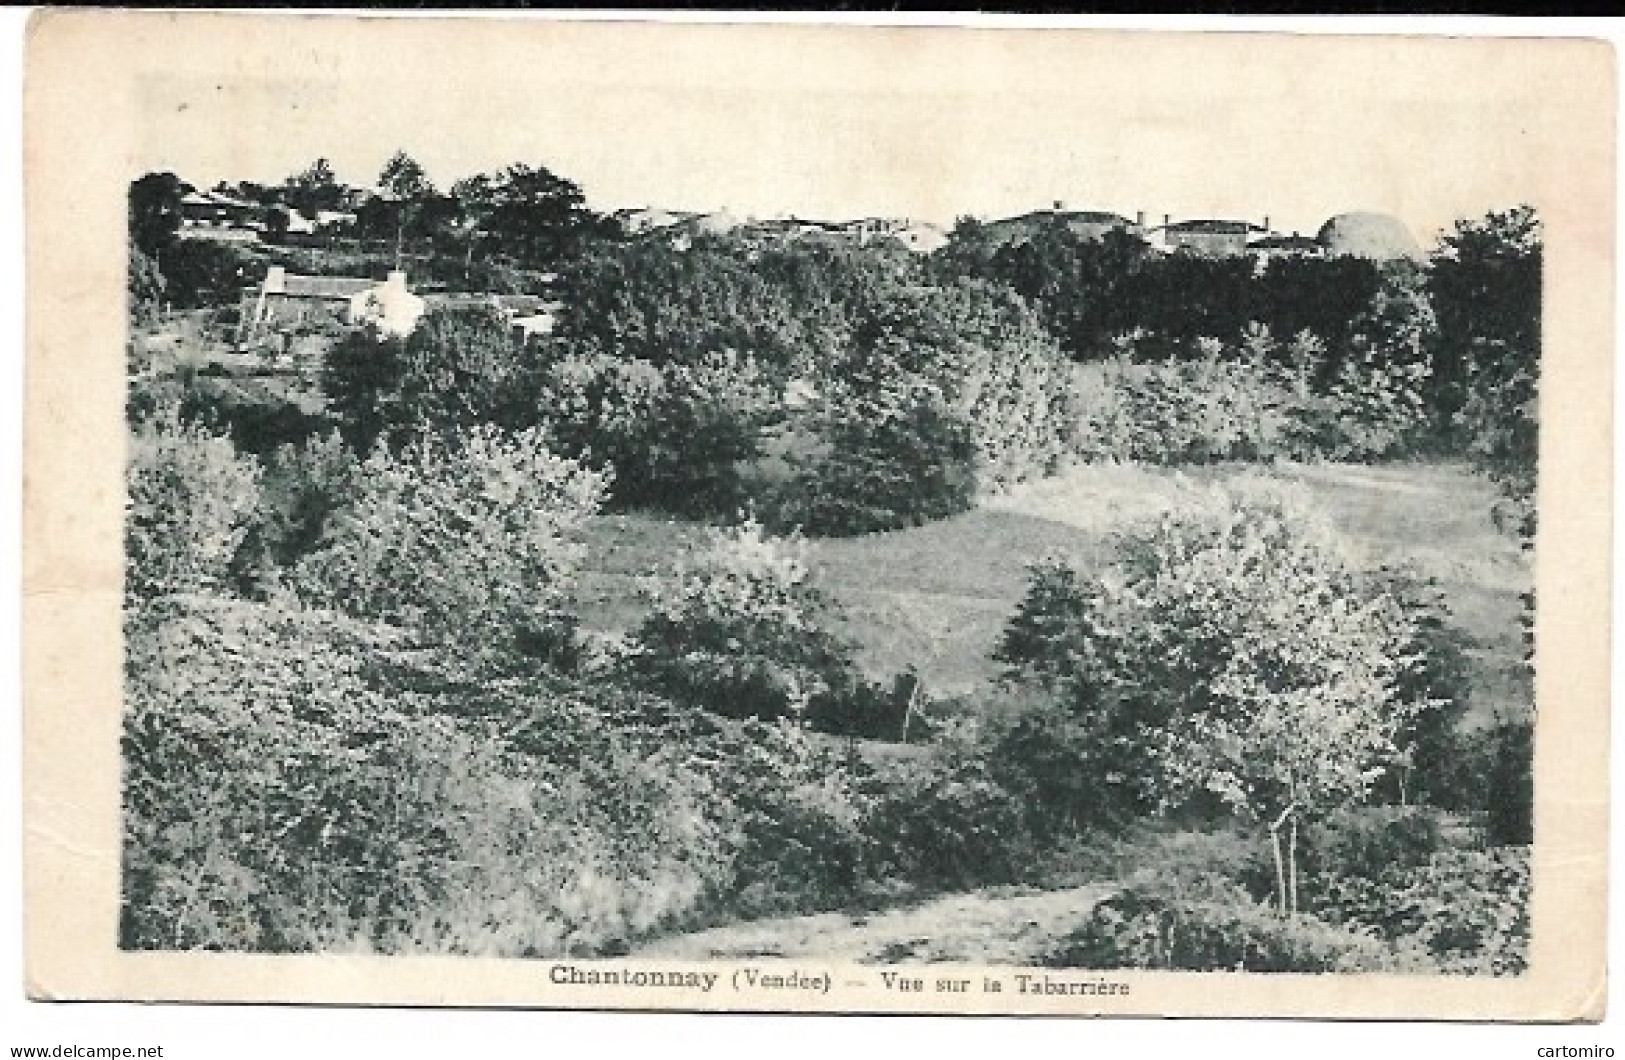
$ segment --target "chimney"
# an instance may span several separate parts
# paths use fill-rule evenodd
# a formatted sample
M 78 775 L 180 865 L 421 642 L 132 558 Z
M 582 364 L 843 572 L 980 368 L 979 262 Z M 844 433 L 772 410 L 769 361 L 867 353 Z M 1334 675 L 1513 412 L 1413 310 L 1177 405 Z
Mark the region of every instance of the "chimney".
M 1146 215 L 1144 210 L 1138 210 L 1136 213 L 1136 218 L 1135 223 L 1137 227 L 1143 228 L 1145 225 Z
M 278 265 L 272 265 L 268 269 L 264 285 L 265 294 L 283 294 L 286 290 L 286 274 L 285 267 Z
M 1053 207 L 1053 212 L 1061 212 L 1065 210 L 1066 206 L 1065 201 L 1057 199 L 1059 200 L 1054 200 Z
M 1163 222 L 1164 227 L 1165 227 L 1171 224 L 1171 214 L 1164 213 Z
M 1262 227 L 1268 232 L 1270 229 L 1270 215 L 1264 215 Z

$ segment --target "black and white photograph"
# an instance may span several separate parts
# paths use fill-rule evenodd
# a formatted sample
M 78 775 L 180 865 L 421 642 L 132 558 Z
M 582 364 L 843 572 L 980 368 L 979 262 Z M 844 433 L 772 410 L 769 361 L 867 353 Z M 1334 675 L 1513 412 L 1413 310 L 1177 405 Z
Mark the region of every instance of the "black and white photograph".
M 112 905 L 94 921 L 121 960 L 336 959 L 498 958 L 553 1007 L 818 1009 L 1119 1013 L 1179 1010 L 1178 983 L 1305 984 L 1283 1013 L 1360 1012 L 1362 983 L 1436 982 L 1441 1015 L 1473 1004 L 1465 990 L 1549 971 L 1600 989 L 1603 867 L 1574 854 L 1606 817 L 1606 656 L 1551 668 L 1567 637 L 1585 640 L 1586 561 L 1607 576 L 1607 548 L 1547 550 L 1597 527 L 1547 502 L 1587 480 L 1576 444 L 1609 445 L 1608 417 L 1576 406 L 1554 461 L 1551 347 L 1606 400 L 1610 311 L 1555 298 L 1552 259 L 1612 269 L 1612 141 L 1613 52 L 1596 42 L 737 25 L 427 23 L 128 15 L 115 36 L 144 58 L 129 76 L 110 227 L 80 232 L 123 270 L 116 332 L 93 355 L 118 482 L 96 487 L 117 554 L 97 597 L 117 662 L 109 772 Z M 40 49 L 61 62 L 112 47 L 108 24 L 63 15 Z M 1603 188 L 1598 240 L 1563 245 Z M 1427 992 L 1411 990 L 1397 1012 L 1428 1017 Z M 1594 1011 L 1566 993 L 1557 1019 Z

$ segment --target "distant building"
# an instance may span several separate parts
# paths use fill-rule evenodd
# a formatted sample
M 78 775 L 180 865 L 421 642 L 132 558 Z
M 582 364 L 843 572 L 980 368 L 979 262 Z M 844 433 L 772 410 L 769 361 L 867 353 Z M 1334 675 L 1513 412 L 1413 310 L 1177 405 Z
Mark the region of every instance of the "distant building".
M 1248 253 L 1267 260 L 1275 258 L 1290 257 L 1325 257 L 1325 249 L 1316 239 L 1296 233 L 1285 235 L 1270 233 L 1255 239 L 1248 243 L 1246 249 Z
M 923 254 L 932 252 L 947 242 L 947 233 L 941 226 L 908 218 L 890 217 L 870 217 L 843 223 L 838 229 L 842 234 L 857 241 L 861 245 L 884 239 L 896 240 L 912 252 Z
M 546 299 L 538 295 L 479 293 L 458 293 L 454 294 L 437 294 L 426 296 L 429 310 L 484 308 L 492 309 L 506 318 L 517 339 L 525 340 L 550 334 L 556 326 L 560 303 Z
M 1001 244 L 1025 242 L 1047 227 L 1059 225 L 1085 240 L 1100 240 L 1113 230 L 1137 236 L 1145 234 L 1143 212 L 1133 221 L 1117 212 L 1069 209 L 1064 202 L 1056 201 L 1052 208 L 986 222 L 983 229 L 991 239 Z
M 1170 251 L 1181 251 L 1211 257 L 1241 256 L 1248 252 L 1249 243 L 1255 235 L 1269 235 L 1267 226 L 1258 226 L 1246 221 L 1215 219 L 1198 219 L 1166 223 L 1157 230 L 1160 244 Z
M 410 333 L 427 308 L 424 299 L 408 290 L 405 272 L 391 272 L 383 282 L 366 278 L 288 274 L 283 266 L 271 266 L 260 288 L 251 294 L 243 309 L 239 331 L 239 342 L 249 342 L 266 333 L 287 331 L 296 327 L 332 327 L 369 324 L 385 335 L 400 337 Z
M 263 208 L 221 193 L 208 191 L 191 191 L 182 196 L 180 205 L 181 225 L 178 234 L 183 238 L 218 239 L 241 241 L 256 241 L 263 228 Z

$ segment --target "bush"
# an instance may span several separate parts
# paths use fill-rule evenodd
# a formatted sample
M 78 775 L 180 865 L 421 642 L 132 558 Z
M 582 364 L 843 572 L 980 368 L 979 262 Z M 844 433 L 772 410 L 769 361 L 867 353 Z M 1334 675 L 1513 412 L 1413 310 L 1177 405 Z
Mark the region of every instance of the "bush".
M 134 241 L 129 244 L 126 286 L 128 300 L 127 313 L 132 324 L 149 323 L 157 319 L 161 312 L 166 285 L 165 279 L 159 271 L 156 260 L 142 251 Z
M 951 736 L 935 745 L 929 757 L 900 763 L 869 826 L 885 875 L 930 890 L 951 890 L 1018 881 L 1028 874 L 1040 847 L 1029 828 L 1034 808 L 999 776 L 998 759 L 976 740 Z
M 512 429 L 528 426 L 534 421 L 535 366 L 525 348 L 515 338 L 507 319 L 495 308 L 438 308 L 426 314 L 406 339 L 384 337 L 369 331 L 348 331 L 323 360 L 321 386 L 330 408 L 357 452 L 367 453 L 380 438 L 397 447 L 421 433 L 451 435 L 477 426 L 496 425 Z
M 648 687 L 682 705 L 730 717 L 804 718 L 814 706 L 847 694 L 855 682 L 847 648 L 828 631 L 832 609 L 815 586 L 793 543 L 767 538 L 760 525 L 751 521 L 736 528 L 713 532 L 710 544 L 667 579 L 652 583 L 653 611 L 632 636 L 630 666 Z
M 359 483 L 349 503 L 332 514 L 318 546 L 299 561 L 291 575 L 295 589 L 310 602 L 413 629 L 433 641 L 451 640 L 474 649 L 481 658 L 503 648 L 549 657 L 569 649 L 573 624 L 568 612 L 571 578 L 582 547 L 573 537 L 584 521 L 598 510 L 605 486 L 603 477 L 546 451 L 535 431 L 506 436 L 492 427 L 471 429 L 453 447 L 427 436 L 407 445 L 398 456 L 381 447 L 362 465 Z
M 750 720 L 738 726 L 724 725 L 712 735 L 694 740 L 687 767 L 703 777 L 717 827 L 726 838 L 730 854 L 729 873 L 712 897 L 716 913 L 733 918 L 830 909 L 853 901 L 871 874 L 872 849 L 868 822 L 876 797 L 868 788 L 866 767 L 785 718 L 774 722 Z
M 157 266 L 163 277 L 165 298 L 174 308 L 191 309 L 237 304 L 243 290 L 250 282 L 252 259 L 233 246 L 199 239 L 177 239 L 167 243 L 157 252 Z
M 260 470 L 253 458 L 240 455 L 230 440 L 169 416 L 155 419 L 131 439 L 127 475 L 128 497 L 125 525 L 126 592 L 137 599 L 227 587 L 233 582 L 235 561 L 254 523 L 259 499 Z
M 122 946 L 146 949 L 322 950 L 331 948 L 543 956 L 614 951 L 639 935 L 693 915 L 739 871 L 703 775 L 684 770 L 679 755 L 616 727 L 583 692 L 533 685 L 504 695 L 459 688 L 454 696 L 406 692 L 383 676 L 412 657 L 397 632 L 325 613 L 197 598 L 171 598 L 131 623 L 124 750 L 126 826 Z M 541 726 L 550 754 L 526 745 Z
M 1257 902 L 1228 878 L 1204 874 L 1170 879 L 1166 872 L 1136 878 L 1094 907 L 1086 921 L 1036 963 L 1051 967 L 1258 972 L 1428 972 L 1436 970 L 1417 950 L 1394 948 L 1370 933 L 1340 928 L 1303 914 L 1285 917 Z
M 984 284 L 962 282 L 950 288 L 900 290 L 875 303 L 858 319 L 849 353 L 826 373 L 823 393 L 809 425 L 816 442 L 807 453 L 792 457 L 798 471 L 772 504 L 777 521 L 820 533 L 847 535 L 914 526 L 966 510 L 979 494 L 1053 472 L 1077 447 L 1073 437 L 1078 421 L 1069 365 L 1018 298 Z
M 1354 877 L 1376 881 L 1391 872 L 1404 873 L 1422 865 L 1441 848 L 1443 827 L 1440 812 L 1425 807 L 1401 806 L 1346 808 L 1314 823 L 1305 830 L 1304 859 L 1312 875 L 1325 878 Z
M 1440 708 L 1413 674 L 1420 665 L 1417 622 L 1383 582 L 1354 568 L 1332 529 L 1309 518 L 1289 493 L 1252 486 L 1207 492 L 1188 507 L 1121 534 L 1114 565 L 1089 581 L 1062 560 L 1040 563 L 997 652 L 1013 681 L 1054 691 L 1072 724 L 1051 726 L 1047 744 L 1098 780 L 1097 801 L 1125 812 L 1168 810 L 1237 812 L 1258 821 L 1367 799 L 1377 779 L 1406 762 L 1404 739 L 1422 713 Z
M 1498 847 L 1487 850 L 1439 850 L 1420 864 L 1389 867 L 1371 875 L 1333 877 L 1323 882 L 1316 912 L 1428 952 L 1445 972 L 1502 975 L 1522 973 L 1527 963 L 1530 884 L 1527 847 Z
M 1111 444 L 1114 456 L 1162 464 L 1207 463 L 1230 460 L 1267 460 L 1292 454 L 1292 394 L 1261 365 L 1221 359 L 1219 350 L 1211 345 L 1200 358 L 1161 365 L 1116 365 L 1113 375 L 1120 426 L 1127 429 Z
M 282 567 L 290 566 L 318 546 L 334 513 L 344 507 L 361 485 L 361 464 L 335 430 L 324 436 L 316 436 L 299 445 L 285 444 L 274 449 L 265 460 L 261 509 L 257 532 L 270 560 Z

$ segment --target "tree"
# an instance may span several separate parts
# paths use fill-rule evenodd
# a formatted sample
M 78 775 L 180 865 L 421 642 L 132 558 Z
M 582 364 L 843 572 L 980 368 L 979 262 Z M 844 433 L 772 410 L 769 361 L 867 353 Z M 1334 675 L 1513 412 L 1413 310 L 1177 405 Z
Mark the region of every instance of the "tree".
M 341 209 L 347 202 L 352 191 L 338 181 L 329 161 L 325 158 L 319 158 L 303 171 L 287 178 L 284 182 L 284 198 L 287 203 L 306 217 L 313 219 L 321 212 Z
M 1435 400 L 1442 414 L 1454 417 L 1477 464 L 1502 488 L 1513 511 L 1515 525 L 1526 547 L 1532 544 L 1535 525 L 1534 497 L 1538 452 L 1538 386 L 1541 350 L 1542 228 L 1532 207 L 1520 206 L 1504 212 L 1492 212 L 1478 220 L 1461 220 L 1440 242 L 1430 260 L 1428 288 L 1438 323 Z
M 145 255 L 155 258 L 172 242 L 181 225 L 183 196 L 191 189 L 172 172 L 147 173 L 130 184 L 128 202 L 129 239 Z
M 548 268 L 579 253 L 584 239 L 598 227 L 598 217 L 586 207 L 583 193 L 578 185 L 545 169 L 517 163 L 485 179 L 484 183 L 462 185 L 463 191 L 475 193 L 485 200 L 479 206 L 479 226 L 501 249 L 527 268 Z
M 407 227 L 422 210 L 426 201 L 435 195 L 435 190 L 422 166 L 403 151 L 397 150 L 385 164 L 380 173 L 376 186 L 380 195 L 388 204 L 394 217 L 396 269 L 401 268 L 403 241 Z
M 535 423 L 535 379 L 526 350 L 516 340 L 507 319 L 493 307 L 438 308 L 424 316 L 404 341 L 356 331 L 337 344 L 324 361 L 321 386 L 350 443 L 360 452 L 368 452 L 379 438 L 395 446 L 416 433 L 449 435 L 477 425 L 496 424 L 515 429 Z
M 1128 531 L 1118 542 L 1116 562 L 1098 578 L 1087 582 L 1073 569 L 1041 567 L 999 650 L 1016 680 L 1046 684 L 1065 700 L 1089 734 L 1080 768 L 1096 770 L 1110 800 L 1174 810 L 1226 810 L 1264 826 L 1277 868 L 1277 903 L 1284 913 L 1296 909 L 1299 822 L 1369 798 L 1380 778 L 1410 761 L 1407 738 L 1420 714 L 1440 708 L 1416 646 L 1425 639 L 1389 583 L 1351 567 L 1331 527 L 1312 518 L 1288 495 L 1261 485 L 1240 491 L 1216 490 L 1181 511 Z

